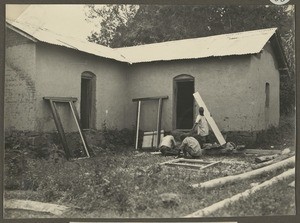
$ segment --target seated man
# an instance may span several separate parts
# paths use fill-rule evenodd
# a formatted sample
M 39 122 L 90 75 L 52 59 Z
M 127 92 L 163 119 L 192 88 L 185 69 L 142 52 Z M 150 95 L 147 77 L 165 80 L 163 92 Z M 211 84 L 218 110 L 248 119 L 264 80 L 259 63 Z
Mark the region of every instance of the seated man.
M 166 156 L 179 155 L 180 151 L 180 150 L 176 148 L 176 142 L 173 136 L 168 133 L 166 133 L 166 136 L 162 138 L 162 140 L 160 146 L 160 150 L 162 154 L 162 155 Z
M 187 157 L 187 152 L 191 157 L 195 158 L 200 157 L 202 155 L 202 151 L 199 143 L 198 140 L 197 140 L 193 137 L 185 135 L 181 135 L 180 138 L 182 141 L 182 143 L 179 149 L 183 151 L 184 157 Z

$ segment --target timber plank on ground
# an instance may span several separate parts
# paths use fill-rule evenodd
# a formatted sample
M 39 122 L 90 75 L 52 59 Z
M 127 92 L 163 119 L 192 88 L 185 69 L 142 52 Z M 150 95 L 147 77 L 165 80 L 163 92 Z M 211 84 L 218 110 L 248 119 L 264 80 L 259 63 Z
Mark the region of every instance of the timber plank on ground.
M 70 207 L 48 203 L 39 202 L 37 201 L 25 200 L 13 199 L 9 199 L 4 202 L 4 208 L 7 209 L 17 209 L 34 211 L 39 212 L 43 212 L 50 213 L 56 215 L 61 215 L 67 211 L 70 210 Z
M 280 154 L 281 152 L 281 150 L 274 150 L 258 149 L 246 149 L 241 151 L 245 152 L 244 153 L 248 154 L 252 154 L 267 155 Z
M 195 168 L 201 170 L 202 170 L 207 168 L 218 164 L 222 162 L 221 161 L 213 162 L 204 161 L 202 160 L 192 159 L 178 158 L 180 159 L 175 159 L 171 160 L 161 163 L 161 165 L 175 166 L 191 168 Z

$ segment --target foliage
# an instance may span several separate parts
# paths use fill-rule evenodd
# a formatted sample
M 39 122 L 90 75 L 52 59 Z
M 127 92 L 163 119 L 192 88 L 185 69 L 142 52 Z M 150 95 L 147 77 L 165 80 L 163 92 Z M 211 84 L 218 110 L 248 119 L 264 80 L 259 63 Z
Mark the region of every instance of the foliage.
M 135 134 L 134 130 L 132 130 L 125 128 L 121 130 L 119 130 L 115 128 L 111 128 L 107 127 L 107 125 L 105 121 L 102 125 L 102 130 L 101 134 L 103 135 L 104 139 L 102 143 L 102 146 L 109 149 L 114 149 L 118 146 L 122 145 L 121 149 L 122 148 L 135 145 L 134 144 Z
M 102 5 L 99 7 L 95 5 L 87 5 L 88 10 L 86 13 L 88 20 L 93 20 L 101 17 L 100 24 L 100 28 L 99 32 L 92 32 L 91 36 L 87 37 L 89 41 L 98 43 L 99 44 L 109 46 L 111 41 L 115 36 L 117 27 L 122 26 L 126 26 L 128 20 L 132 18 L 137 10 L 137 6 L 133 5 L 118 5 Z
M 295 102 L 295 49 L 294 8 L 288 5 L 281 6 L 275 5 L 209 5 L 141 5 L 137 6 L 129 5 L 126 7 L 123 5 L 108 5 L 100 10 L 95 10 L 95 5 L 89 5 L 89 9 L 88 17 L 95 19 L 100 19 L 101 25 L 99 32 L 94 32 L 88 39 L 90 41 L 113 47 L 121 47 L 153 43 L 181 39 L 202 37 L 226 33 L 245 31 L 264 28 L 277 27 L 280 35 L 289 66 L 288 72 L 281 78 L 281 112 L 286 114 L 294 110 Z

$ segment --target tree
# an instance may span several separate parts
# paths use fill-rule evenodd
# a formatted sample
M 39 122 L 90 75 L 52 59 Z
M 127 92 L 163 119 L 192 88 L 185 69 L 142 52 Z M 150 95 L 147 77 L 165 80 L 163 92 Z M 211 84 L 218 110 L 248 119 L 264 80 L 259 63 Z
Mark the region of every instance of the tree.
M 93 5 L 87 5 L 88 12 L 86 12 L 87 20 L 98 20 L 100 25 L 100 29 L 98 32 L 94 32 L 88 37 L 88 41 L 97 43 L 102 45 L 109 46 L 111 41 L 117 33 L 116 29 L 121 26 L 126 26 L 127 21 L 133 17 L 138 9 L 138 5 L 97 5 L 99 6 Z
M 273 27 L 277 27 L 280 35 L 289 66 L 288 75 L 281 75 L 281 113 L 286 113 L 295 107 L 295 56 L 295 51 L 294 38 L 295 34 L 294 25 L 294 8 L 287 5 L 280 6 L 274 5 L 267 6 L 263 5 L 225 5 L 221 6 L 207 5 L 151 5 L 129 6 L 132 8 L 127 8 L 123 5 L 112 5 L 106 10 L 98 12 L 91 7 L 91 13 L 95 18 L 101 16 L 101 28 L 99 32 L 92 35 L 88 40 L 113 47 L 121 47 L 153 43 L 181 39 L 202 37 L 220 34 L 245 31 Z M 125 20 L 121 15 L 127 15 Z

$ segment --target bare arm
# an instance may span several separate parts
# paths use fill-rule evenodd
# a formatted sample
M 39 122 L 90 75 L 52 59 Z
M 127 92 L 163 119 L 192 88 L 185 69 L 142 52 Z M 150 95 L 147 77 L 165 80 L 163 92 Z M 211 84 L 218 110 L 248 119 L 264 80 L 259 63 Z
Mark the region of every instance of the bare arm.
M 176 142 L 174 138 L 174 136 L 171 141 L 172 147 L 175 147 L 176 146 Z
M 198 124 L 198 122 L 195 122 L 191 130 L 191 132 L 194 132 L 195 128 Z
M 184 139 L 181 144 L 179 148 L 180 149 L 182 150 L 186 145 L 187 144 L 185 139 Z

